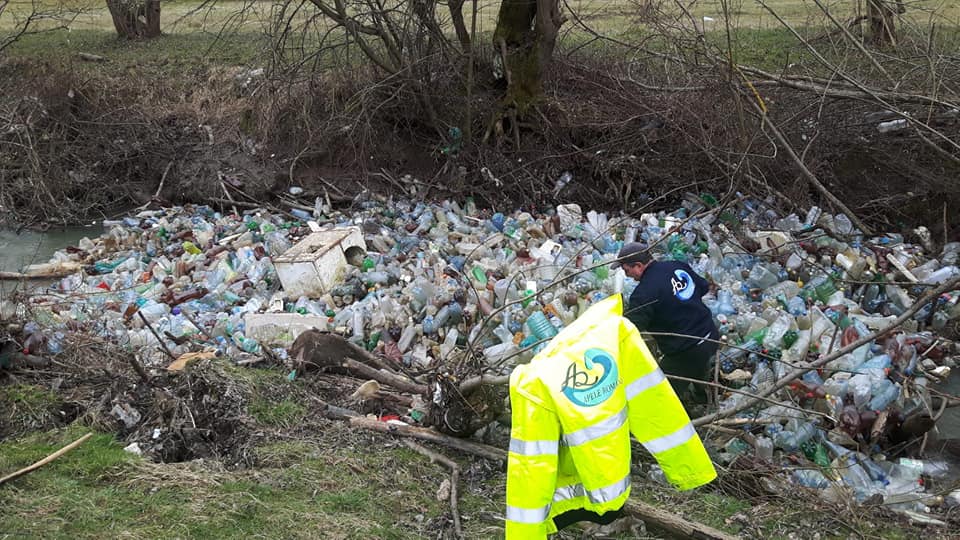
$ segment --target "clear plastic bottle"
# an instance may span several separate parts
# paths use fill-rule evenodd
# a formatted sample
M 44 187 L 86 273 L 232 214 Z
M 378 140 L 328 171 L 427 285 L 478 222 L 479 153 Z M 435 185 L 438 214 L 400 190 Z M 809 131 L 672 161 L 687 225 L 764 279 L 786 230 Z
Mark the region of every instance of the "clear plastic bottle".
M 527 319 L 526 323 L 532 334 L 541 340 L 550 339 L 557 335 L 558 332 L 556 328 L 547 318 L 542 311 L 534 311 Z
M 882 379 L 878 384 L 874 385 L 872 392 L 873 396 L 867 405 L 867 409 L 873 411 L 882 411 L 886 409 L 889 404 L 896 400 L 900 393 L 900 388 L 888 379 Z
M 812 469 L 798 469 L 793 472 L 793 478 L 799 485 L 810 488 L 823 489 L 829 486 L 830 482 L 820 471 Z
M 764 460 L 771 461 L 773 457 L 774 444 L 772 440 L 763 436 L 756 437 L 755 450 L 756 457 Z
M 410 347 L 416 334 L 415 326 L 413 324 L 411 320 L 405 327 L 397 344 L 400 351 L 402 353 L 406 352 Z

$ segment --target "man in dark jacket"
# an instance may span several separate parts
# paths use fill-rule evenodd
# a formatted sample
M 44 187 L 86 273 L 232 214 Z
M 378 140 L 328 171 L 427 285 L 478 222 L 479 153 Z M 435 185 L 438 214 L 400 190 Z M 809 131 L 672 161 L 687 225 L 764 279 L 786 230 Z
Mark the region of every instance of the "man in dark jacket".
M 719 334 L 710 311 L 702 302 L 702 296 L 708 292 L 710 284 L 686 263 L 675 261 L 653 261 L 644 243 L 629 243 L 624 245 L 612 267 L 622 267 L 626 275 L 637 281 L 637 285 L 629 299 L 625 315 L 640 331 L 652 334 L 663 357 L 660 366 L 665 373 L 705 381 L 709 378 L 710 361 L 716 352 Z M 677 394 L 682 400 L 690 383 L 670 380 Z M 701 402 L 706 401 L 707 394 L 703 385 L 694 385 L 694 400 Z

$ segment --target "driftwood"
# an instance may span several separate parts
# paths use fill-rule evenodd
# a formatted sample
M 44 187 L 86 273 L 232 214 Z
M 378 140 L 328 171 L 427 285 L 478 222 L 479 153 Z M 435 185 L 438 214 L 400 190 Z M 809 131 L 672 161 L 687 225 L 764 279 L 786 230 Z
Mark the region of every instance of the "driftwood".
M 495 375 L 483 375 L 467 379 L 461 383 L 459 389 L 462 394 L 466 395 L 472 392 L 473 390 L 482 385 L 497 385 L 508 384 L 511 375 L 493 376 Z
M 8 475 L 0 479 L 0 485 L 29 473 L 51 462 L 74 449 L 82 444 L 94 434 L 88 432 L 87 434 L 50 455 L 43 459 L 29 466 Z
M 727 540 L 734 540 L 738 537 L 697 522 L 691 521 L 639 501 L 628 501 L 624 507 L 625 513 L 643 520 L 645 522 L 684 538 Z
M 458 488 L 460 468 L 457 463 L 442 455 L 432 451 L 410 440 L 405 440 L 404 444 L 411 449 L 428 457 L 432 462 L 441 464 L 449 469 L 451 473 L 449 498 L 456 537 L 463 538 L 463 533 L 458 508 Z

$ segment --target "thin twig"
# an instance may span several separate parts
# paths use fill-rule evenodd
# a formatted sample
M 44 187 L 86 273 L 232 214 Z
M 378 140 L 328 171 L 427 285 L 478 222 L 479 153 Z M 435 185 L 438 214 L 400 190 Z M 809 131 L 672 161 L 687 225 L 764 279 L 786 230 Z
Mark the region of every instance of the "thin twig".
M 460 468 L 457 463 L 438 453 L 434 452 L 411 440 L 405 440 L 404 444 L 413 450 L 427 457 L 434 463 L 439 463 L 449 469 L 451 473 L 451 483 L 449 496 L 455 532 L 457 538 L 464 538 L 458 508 L 458 488 Z
M 159 335 L 146 318 L 140 310 L 137 313 L 143 322 L 150 331 L 158 341 L 162 349 L 171 359 L 176 360 L 176 358 L 169 349 L 166 345 L 162 337 Z

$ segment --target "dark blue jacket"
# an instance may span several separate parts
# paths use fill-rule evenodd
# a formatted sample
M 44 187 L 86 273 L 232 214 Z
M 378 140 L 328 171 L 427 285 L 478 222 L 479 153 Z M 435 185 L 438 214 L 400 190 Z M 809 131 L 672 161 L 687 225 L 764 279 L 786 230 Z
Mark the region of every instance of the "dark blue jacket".
M 664 332 L 695 336 L 691 338 L 657 335 L 653 336 L 663 354 L 668 355 L 683 351 L 699 344 L 703 338 L 719 339 L 719 333 L 712 319 L 712 314 L 702 301 L 702 296 L 708 292 L 710 284 L 686 263 L 675 261 L 654 261 L 646 268 L 630 298 L 625 316 L 642 332 Z

